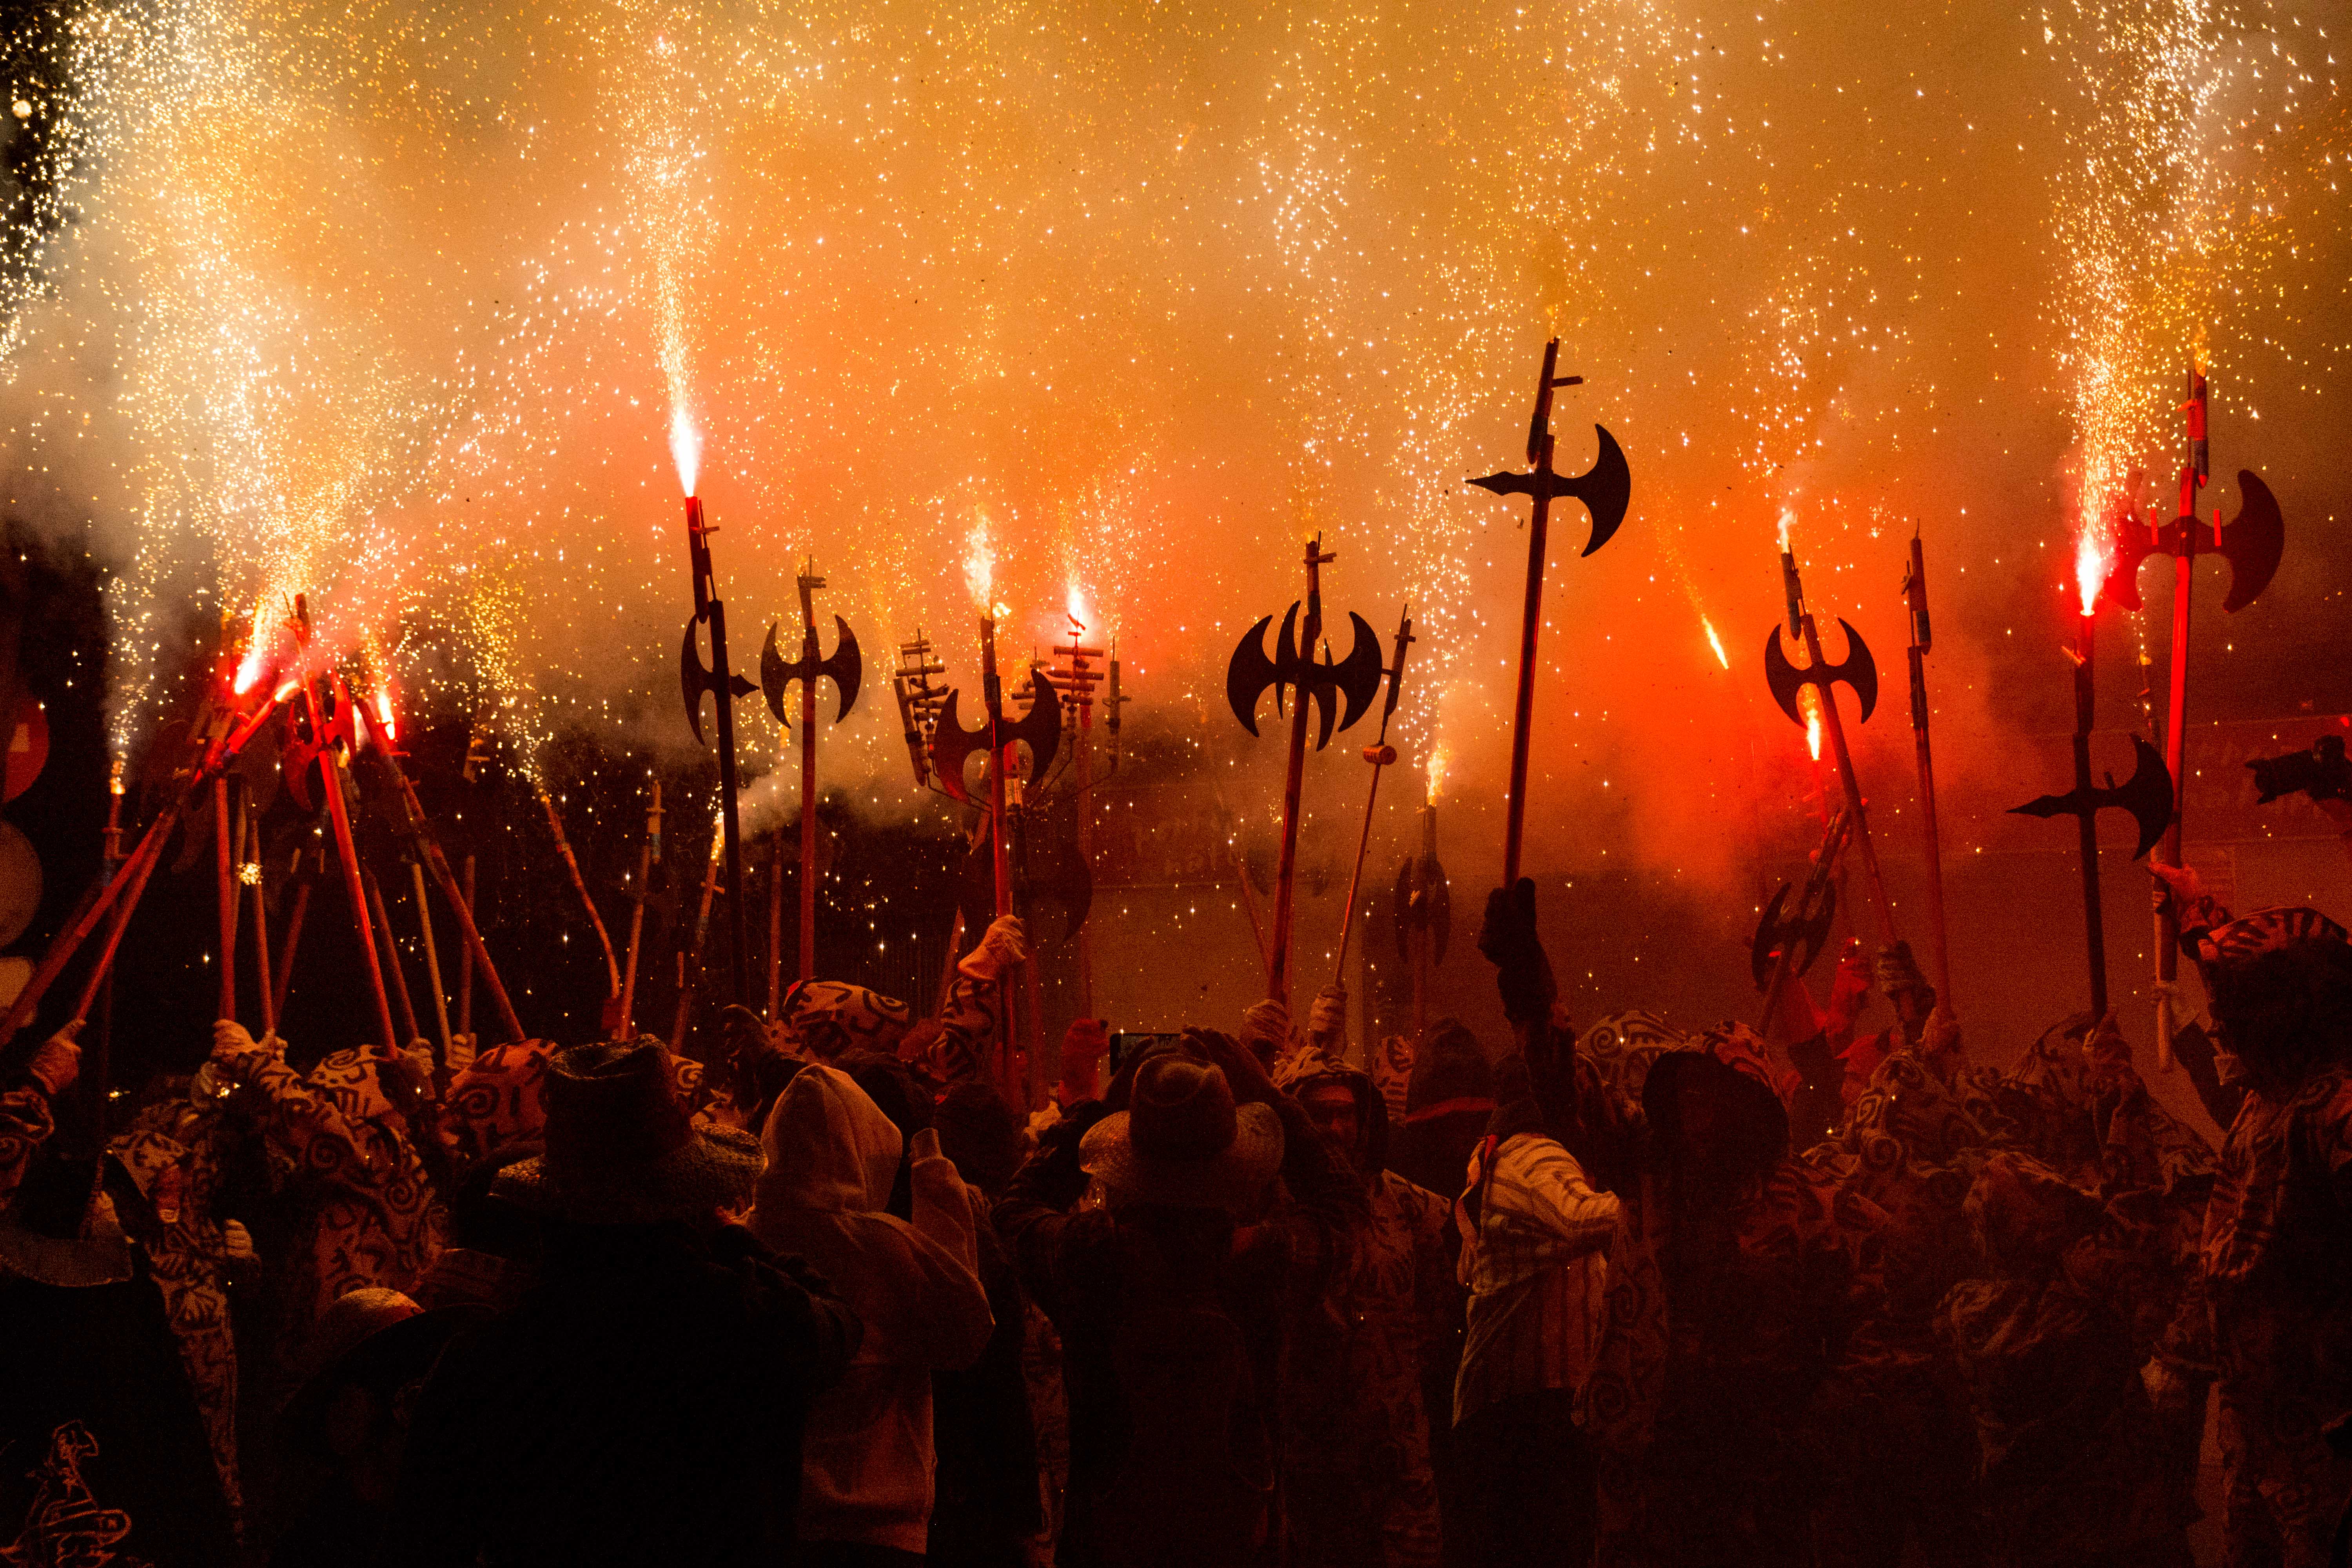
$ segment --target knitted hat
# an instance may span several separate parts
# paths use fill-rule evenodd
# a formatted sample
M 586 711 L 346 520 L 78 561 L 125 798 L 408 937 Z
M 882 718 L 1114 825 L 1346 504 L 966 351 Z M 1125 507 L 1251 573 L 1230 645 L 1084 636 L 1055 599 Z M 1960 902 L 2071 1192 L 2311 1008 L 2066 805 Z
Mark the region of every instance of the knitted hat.
M 560 1050 L 548 1064 L 546 1152 L 502 1171 L 492 1192 L 526 1206 L 590 1224 L 637 1224 L 692 1216 L 748 1193 L 762 1167 L 757 1137 L 733 1129 L 692 1126 L 678 1096 L 669 1058 L 657 1041 L 646 1037 L 634 1043 L 603 1042 Z
M 1409 1124 L 1459 1112 L 1483 1115 L 1493 1110 L 1496 1096 L 1494 1074 L 1475 1036 L 1455 1019 L 1438 1019 L 1415 1057 L 1407 1089 L 1405 1121 Z

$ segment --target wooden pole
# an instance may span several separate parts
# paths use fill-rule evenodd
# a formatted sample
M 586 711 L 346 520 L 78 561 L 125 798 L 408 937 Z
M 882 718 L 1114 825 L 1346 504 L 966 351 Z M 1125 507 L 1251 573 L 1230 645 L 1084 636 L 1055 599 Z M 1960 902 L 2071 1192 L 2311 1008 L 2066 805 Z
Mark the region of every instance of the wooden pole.
M 219 959 L 218 1018 L 234 1020 L 236 1016 L 236 895 L 227 778 L 224 775 L 214 778 L 211 790 L 215 850 Z
M 1289 969 L 1294 930 L 1297 847 L 1303 806 L 1303 781 L 1311 700 L 1304 684 L 1292 686 L 1293 712 L 1286 763 L 1283 830 L 1277 870 L 1276 900 L 1269 957 L 1269 997 L 1286 1005 L 1289 999 Z M 1307 606 L 1297 646 L 1302 661 L 1310 663 L 1322 633 L 1318 568 L 1336 556 L 1321 551 L 1319 533 L 1305 546 L 1304 562 L 1307 578 Z
M 389 769 L 405 798 L 412 819 L 418 824 L 418 843 L 434 880 L 454 910 L 472 959 L 478 966 L 509 1041 L 520 1042 L 526 1037 L 473 917 L 470 900 L 462 894 L 442 851 L 433 837 L 413 785 L 395 763 Z
M 461 948 L 460 960 L 458 1033 L 471 1039 L 473 1035 L 474 964 L 472 945 L 468 943 Z M 470 917 L 475 905 L 477 879 L 476 876 L 477 858 L 469 852 L 464 858 L 458 901 Z
M 442 1064 L 447 1064 L 452 1043 L 446 990 L 438 957 L 431 911 L 427 899 L 422 853 L 420 849 L 413 854 L 409 866 L 415 906 L 418 919 L 440 1047 Z
M 642 846 L 624 972 L 618 1038 L 632 1039 L 635 1035 L 634 1010 L 646 905 L 649 894 L 651 868 L 657 856 L 662 812 L 659 779 L 651 782 L 646 836 Z
M 254 885 L 252 925 L 257 958 L 257 986 L 265 1037 L 276 1033 L 278 1014 L 273 988 L 265 883 L 257 879 Z M 258 871 L 261 867 L 261 837 L 257 815 L 247 817 L 247 861 Z
M 271 1009 L 280 1017 L 284 1015 L 295 955 L 302 935 L 316 875 L 323 875 L 323 848 L 319 852 L 320 863 L 312 878 L 300 878 L 299 873 L 300 852 L 299 848 L 294 858 L 293 874 L 297 877 L 294 901 L 289 916 L 284 944 L 278 955 Z
M 1886 894 L 1870 836 L 1864 801 L 1839 713 L 1832 684 L 1825 683 L 1814 686 L 1825 731 L 1831 742 L 1846 799 L 1853 837 L 1862 855 L 1872 898 L 1881 945 L 1890 945 L 1896 940 L 1890 900 Z M 1801 631 L 1812 668 L 1825 668 L 1818 629 L 1813 616 L 1809 611 L 1801 617 Z
M 2108 1007 L 2108 988 L 2095 812 L 2085 808 L 2077 813 L 2092 1012 L 2095 1019 L 2105 1017 Z M 2084 614 L 2079 617 L 2074 682 L 2075 721 L 2072 748 L 2077 797 L 2087 807 L 2093 787 L 2089 748 L 2094 719 L 2094 615 Z
M 1951 986 L 1936 790 L 1933 768 L 1930 710 L 1923 661 L 1933 647 L 1927 599 L 1922 541 L 1915 531 L 1905 590 L 1912 625 L 1908 658 L 1916 759 L 1927 873 L 1927 892 L 1932 960 L 1937 1000 L 1949 1017 L 1958 1016 Z
M 817 762 L 818 731 L 815 697 L 816 677 L 813 672 L 801 680 L 802 713 L 802 800 L 799 829 L 800 846 L 797 976 L 803 984 L 814 978 L 816 889 L 821 876 L 817 858 Z M 804 658 L 814 658 L 816 645 L 813 624 L 804 648 Z M 772 1016 L 775 1006 L 772 980 Z
M 562 863 L 597 936 L 608 973 L 608 997 L 618 999 L 622 987 L 619 965 L 606 929 L 580 869 L 554 802 L 545 787 L 535 785 L 537 795 L 542 806 Z

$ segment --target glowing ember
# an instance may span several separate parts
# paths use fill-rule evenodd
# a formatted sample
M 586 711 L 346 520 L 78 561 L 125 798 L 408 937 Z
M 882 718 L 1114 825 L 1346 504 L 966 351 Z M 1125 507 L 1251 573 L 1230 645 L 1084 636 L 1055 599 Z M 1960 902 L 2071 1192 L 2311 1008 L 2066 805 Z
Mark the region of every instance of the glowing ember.
M 2074 568 L 2082 614 L 2086 616 L 2094 614 L 2098 596 L 2114 566 L 2113 542 L 2095 527 L 2086 526 L 2077 538 Z
M 689 497 L 697 495 L 702 447 L 701 436 L 687 408 L 681 404 L 674 409 L 669 434 L 670 450 L 684 494 Z
M 1702 616 L 1702 625 L 1708 643 L 1720 666 L 1727 671 L 1730 668 L 1727 653 L 1716 629 L 1708 618 Z

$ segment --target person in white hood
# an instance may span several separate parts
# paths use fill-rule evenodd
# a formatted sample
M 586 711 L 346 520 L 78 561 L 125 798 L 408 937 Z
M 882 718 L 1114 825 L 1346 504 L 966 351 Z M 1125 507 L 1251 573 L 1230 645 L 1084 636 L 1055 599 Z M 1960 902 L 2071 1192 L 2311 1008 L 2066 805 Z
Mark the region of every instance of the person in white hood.
M 866 1564 L 921 1561 L 933 1498 L 932 1372 L 971 1366 L 987 1344 L 993 1322 L 979 1272 L 974 1229 L 980 1204 L 927 1129 L 907 1148 L 898 1129 L 846 1074 L 814 1062 L 796 1074 L 769 1116 L 761 1139 L 766 1159 L 750 1226 L 763 1243 L 803 1258 L 826 1279 L 866 1324 L 865 1337 L 845 1377 L 813 1403 L 806 1426 L 798 1523 L 803 1562 L 812 1564 Z M 904 1150 L 911 1154 L 912 1224 L 884 1213 Z

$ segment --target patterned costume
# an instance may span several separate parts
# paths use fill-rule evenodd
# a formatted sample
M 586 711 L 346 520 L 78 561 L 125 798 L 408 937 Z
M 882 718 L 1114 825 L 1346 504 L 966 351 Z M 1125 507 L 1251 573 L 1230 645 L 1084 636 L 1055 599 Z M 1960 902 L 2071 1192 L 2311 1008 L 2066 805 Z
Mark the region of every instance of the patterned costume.
M 796 986 L 785 1001 L 776 1044 L 790 1055 L 826 1063 L 859 1050 L 897 1057 L 917 1021 L 908 1004 L 847 982 L 814 981 Z M 957 970 L 947 991 L 934 1034 L 927 1030 L 913 1062 L 939 1086 L 987 1078 L 989 1053 L 1003 1034 L 1003 986 Z
M 257 1044 L 216 1060 L 250 1093 L 275 1170 L 310 1197 L 313 1213 L 309 1247 L 292 1262 L 287 1288 L 289 1342 L 279 1347 L 286 1365 L 297 1364 L 310 1325 L 341 1294 L 370 1285 L 409 1291 L 441 1245 L 441 1217 L 426 1173 L 412 1142 L 409 1121 L 395 1106 L 384 1075 L 405 1073 L 407 1065 L 377 1045 L 335 1052 L 305 1076 L 297 1075 L 276 1051 Z
M 2332 1453 L 2322 1433 L 2352 1409 L 2352 1068 L 2347 1065 L 2346 1008 L 2352 1005 L 2352 949 L 2342 928 L 2310 909 L 2273 909 L 2232 921 L 2208 898 L 2182 911 L 2182 946 L 2200 964 L 2217 1016 L 2247 1091 L 2229 1132 L 2203 1226 L 2200 1272 L 2220 1391 L 2227 1486 L 2226 1547 L 2231 1568 L 2274 1564 L 2301 1568 L 2325 1563 L 2347 1489 L 2347 1466 Z
M 181 1099 L 147 1107 L 109 1149 L 146 1201 L 144 1213 L 118 1211 L 127 1228 L 147 1254 L 151 1276 L 159 1290 L 232 1517 L 243 1515 L 236 1423 L 238 1375 L 236 1351 L 229 1309 L 228 1247 L 214 1205 L 226 1151 L 220 1115 Z
M 1444 1199 L 1379 1166 L 1387 1127 L 1384 1104 L 1371 1079 L 1309 1048 L 1287 1063 L 1279 1083 L 1296 1097 L 1320 1082 L 1339 1082 L 1354 1096 L 1370 1150 L 1367 1223 L 1354 1232 L 1336 1280 L 1293 1334 L 1286 1387 L 1285 1458 L 1295 1562 L 1426 1566 L 1439 1561 L 1439 1521 L 1422 1375 L 1426 1361 L 1445 1354 L 1455 1320 L 1450 1206 Z
M 479 1051 L 464 1069 L 452 1078 L 443 1100 L 439 1128 L 444 1143 L 455 1158 L 469 1163 L 488 1157 L 509 1143 L 541 1141 L 545 1127 L 547 1060 L 553 1047 L 542 1039 L 501 1044 Z

